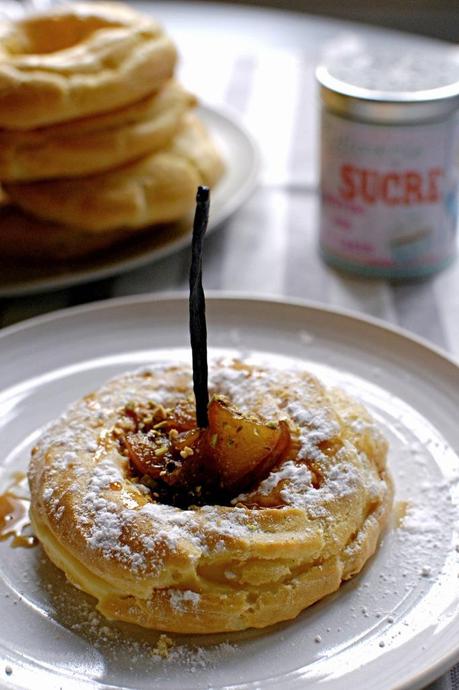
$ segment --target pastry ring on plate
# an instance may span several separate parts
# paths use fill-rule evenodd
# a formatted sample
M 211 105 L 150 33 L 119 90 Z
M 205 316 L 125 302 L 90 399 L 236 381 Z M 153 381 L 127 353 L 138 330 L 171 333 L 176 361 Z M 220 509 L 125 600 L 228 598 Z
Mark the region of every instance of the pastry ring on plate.
M 202 184 L 213 186 L 223 172 L 223 163 L 206 131 L 193 113 L 185 116 L 175 136 L 167 147 L 121 167 L 87 177 L 5 184 L 5 189 L 12 202 L 20 208 L 38 218 L 93 232 L 103 232 L 121 228 L 141 228 L 154 224 L 176 221 L 184 217 L 194 209 L 197 186 Z
M 340 583 L 358 572 L 375 550 L 392 505 L 392 485 L 385 466 L 387 445 L 364 408 L 340 391 L 327 390 L 305 370 L 258 365 L 236 360 L 218 360 L 211 364 L 210 392 L 216 393 L 209 406 L 210 443 L 218 459 L 219 487 L 233 488 L 225 500 L 213 501 L 197 475 L 188 474 L 190 493 L 181 495 L 170 477 L 192 467 L 194 430 L 183 431 L 187 402 L 192 390 L 191 372 L 184 366 L 165 364 L 117 377 L 70 407 L 62 417 L 48 426 L 32 452 L 29 476 L 32 500 L 31 517 L 36 534 L 52 561 L 65 572 L 71 582 L 98 600 L 98 609 L 107 617 L 166 631 L 206 633 L 261 627 L 292 618 L 309 605 L 339 588 Z M 256 437 L 266 450 L 264 460 L 249 470 L 241 466 Z M 174 461 L 169 456 L 166 438 L 183 449 Z M 149 456 L 150 468 L 164 468 L 154 476 L 141 474 Z M 230 400 L 238 409 L 236 427 L 229 421 Z M 257 425 L 257 432 L 250 431 L 249 423 Z
M 168 144 L 178 129 L 185 112 L 196 105 L 196 99 L 171 79 L 159 91 L 121 109 L 70 122 L 27 131 L 0 130 L 0 181 L 22 181 L 86 175 L 114 168 L 164 147 Z
M 160 88 L 162 84 L 172 76 L 176 61 L 176 51 L 173 44 L 155 21 L 122 4 L 100 2 L 96 3 L 80 3 L 76 2 L 12 22 L 0 23 L 0 127 L 10 129 L 29 129 L 79 118 L 119 108 L 142 98 Z

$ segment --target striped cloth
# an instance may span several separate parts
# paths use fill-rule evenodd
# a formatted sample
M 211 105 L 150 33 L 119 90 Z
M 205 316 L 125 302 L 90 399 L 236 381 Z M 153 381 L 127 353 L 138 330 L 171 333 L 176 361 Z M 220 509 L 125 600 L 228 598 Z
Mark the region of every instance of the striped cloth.
M 381 280 L 364 281 L 338 274 L 322 263 L 317 254 L 318 182 L 318 104 L 313 70 L 323 40 L 331 40 L 344 29 L 337 23 L 310 20 L 312 26 L 302 46 L 274 47 L 257 35 L 257 25 L 253 20 L 255 10 L 246 15 L 252 22 L 236 40 L 233 26 L 228 26 L 227 34 L 206 30 L 204 5 L 197 6 L 199 32 L 186 24 L 187 13 L 174 25 L 174 12 L 160 3 L 160 14 L 180 46 L 182 56 L 181 79 L 209 105 L 230 107 L 257 140 L 262 154 L 262 173 L 259 187 L 253 196 L 225 226 L 208 238 L 205 253 L 204 283 L 207 289 L 226 290 L 302 298 L 376 317 L 404 328 L 455 356 L 459 356 L 459 262 L 428 281 L 408 284 L 396 284 Z M 185 250 L 154 264 L 117 277 L 52 293 L 0 300 L 0 323 L 4 326 L 41 313 L 94 300 L 125 295 L 187 288 L 189 252 Z M 430 686 L 429 690 L 459 690 L 459 666 Z M 267 33 L 266 14 L 261 13 L 263 35 Z M 280 26 L 272 20 L 271 31 L 276 32 Z M 220 7 L 218 17 L 225 19 Z

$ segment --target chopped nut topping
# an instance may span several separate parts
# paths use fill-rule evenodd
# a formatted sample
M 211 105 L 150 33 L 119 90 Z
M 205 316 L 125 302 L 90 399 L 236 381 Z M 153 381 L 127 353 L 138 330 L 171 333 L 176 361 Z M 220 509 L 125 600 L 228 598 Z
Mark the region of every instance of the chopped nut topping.
M 266 423 L 262 419 L 249 415 L 244 415 L 222 396 L 215 396 L 208 405 L 209 425 L 205 429 L 197 427 L 194 408 L 186 398 L 180 400 L 173 410 L 167 410 L 162 406 L 144 402 L 124 407 L 121 411 L 121 421 L 115 425 L 112 437 L 119 443 L 119 452 L 127 458 L 132 472 L 140 474 L 142 483 L 150 489 L 152 497 L 161 502 L 185 508 L 195 505 L 205 505 L 216 501 L 224 505 L 239 492 L 251 486 L 261 477 L 267 476 L 270 470 L 289 450 L 291 442 L 288 424 L 284 421 Z M 123 434 L 123 421 L 129 430 Z
M 159 429 L 163 428 L 168 425 L 168 421 L 166 420 L 164 420 L 154 425 L 155 430 L 156 429 Z

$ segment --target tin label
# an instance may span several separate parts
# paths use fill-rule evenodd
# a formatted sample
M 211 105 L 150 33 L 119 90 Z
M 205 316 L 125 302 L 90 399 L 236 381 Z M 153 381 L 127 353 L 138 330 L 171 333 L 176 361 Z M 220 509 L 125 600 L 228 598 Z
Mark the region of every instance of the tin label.
M 457 160 L 455 119 L 420 125 L 376 125 L 346 120 L 323 109 L 322 116 L 321 179 L 321 219 L 320 242 L 325 254 L 339 263 L 365 268 L 366 273 L 406 276 L 427 273 L 444 264 L 454 254 L 456 241 L 457 213 Z

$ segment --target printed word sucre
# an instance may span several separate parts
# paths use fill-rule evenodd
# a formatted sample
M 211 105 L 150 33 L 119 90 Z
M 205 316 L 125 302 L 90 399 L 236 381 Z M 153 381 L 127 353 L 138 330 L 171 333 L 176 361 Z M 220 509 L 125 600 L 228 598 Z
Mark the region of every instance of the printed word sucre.
M 341 186 L 339 192 L 342 199 L 348 201 L 360 201 L 366 204 L 382 203 L 390 206 L 407 205 L 414 205 L 422 203 L 437 203 L 441 198 L 440 184 L 444 174 L 443 168 L 435 167 L 423 172 L 413 170 L 397 171 L 382 171 L 357 167 L 353 165 L 345 164 L 340 167 L 340 176 Z

